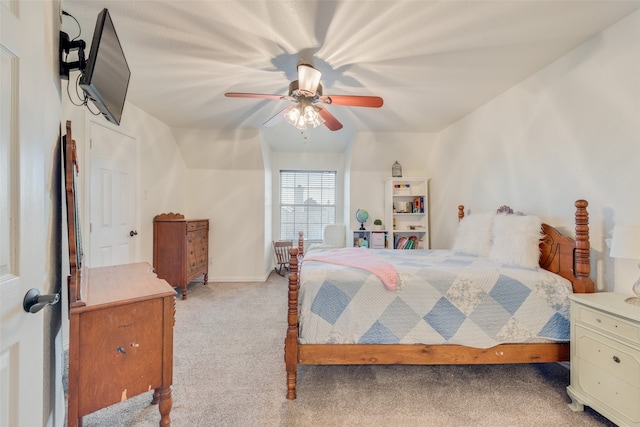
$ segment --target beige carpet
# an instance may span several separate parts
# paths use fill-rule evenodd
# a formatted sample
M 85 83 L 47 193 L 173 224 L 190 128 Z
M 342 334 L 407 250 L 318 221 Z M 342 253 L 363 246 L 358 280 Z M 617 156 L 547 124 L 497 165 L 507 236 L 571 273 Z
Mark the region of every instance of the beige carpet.
M 274 273 L 266 283 L 211 283 L 206 287 L 198 283 L 190 285 L 187 301 L 177 300 L 174 351 L 174 372 L 172 426 L 493 426 L 614 426 L 589 408 L 581 413 L 573 413 L 567 406 L 569 399 L 564 389 L 570 380 L 568 370 L 558 364 L 477 366 L 303 366 L 299 368 L 297 401 L 286 401 L 283 346 L 286 323 L 286 281 Z M 157 406 L 149 405 L 151 392 L 83 417 L 85 426 L 157 426 L 159 421 Z

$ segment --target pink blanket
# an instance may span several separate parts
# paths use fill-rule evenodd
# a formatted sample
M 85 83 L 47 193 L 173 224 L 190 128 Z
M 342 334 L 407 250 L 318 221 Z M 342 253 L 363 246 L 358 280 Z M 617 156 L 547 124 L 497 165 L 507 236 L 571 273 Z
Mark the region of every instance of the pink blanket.
M 356 268 L 370 272 L 378 276 L 387 289 L 391 291 L 395 291 L 398 281 L 398 274 L 395 268 L 390 264 L 380 257 L 376 255 L 374 250 L 359 248 L 343 248 L 341 249 L 335 249 L 308 255 L 304 257 L 304 261 L 316 261 L 336 264 Z

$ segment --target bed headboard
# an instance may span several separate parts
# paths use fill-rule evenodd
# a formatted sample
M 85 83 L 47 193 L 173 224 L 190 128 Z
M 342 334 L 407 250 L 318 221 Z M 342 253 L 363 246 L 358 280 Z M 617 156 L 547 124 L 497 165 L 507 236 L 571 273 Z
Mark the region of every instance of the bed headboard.
M 574 293 L 591 293 L 595 291 L 595 286 L 590 276 L 590 255 L 588 203 L 586 200 L 578 200 L 574 203 L 576 208 L 575 217 L 575 239 L 562 234 L 555 228 L 547 224 L 542 224 L 543 237 L 540 243 L 540 266 L 545 269 L 561 276 L 572 282 Z M 499 213 L 512 213 L 511 208 L 502 205 L 498 210 Z M 464 205 L 459 205 L 458 210 L 458 219 L 461 220 L 464 216 Z

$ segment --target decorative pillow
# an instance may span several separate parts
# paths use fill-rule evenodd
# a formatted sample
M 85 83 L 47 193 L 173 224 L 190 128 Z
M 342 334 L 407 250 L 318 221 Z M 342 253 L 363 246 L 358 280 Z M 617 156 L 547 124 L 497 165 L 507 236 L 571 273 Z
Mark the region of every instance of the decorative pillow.
M 503 214 L 495 216 L 493 224 L 493 241 L 489 255 L 490 258 L 504 264 L 532 268 L 539 267 L 539 261 L 540 255 L 539 244 L 542 237 L 542 224 L 541 219 L 535 216 L 508 215 Z
M 492 212 L 473 214 L 466 216 L 459 222 L 457 231 L 452 250 L 457 252 L 461 252 L 473 255 L 484 256 L 488 256 L 491 248 L 492 240 L 492 229 L 493 221 L 496 215 Z
M 343 224 L 329 224 L 324 227 L 323 232 L 323 244 L 336 247 L 345 247 L 346 243 L 346 226 Z

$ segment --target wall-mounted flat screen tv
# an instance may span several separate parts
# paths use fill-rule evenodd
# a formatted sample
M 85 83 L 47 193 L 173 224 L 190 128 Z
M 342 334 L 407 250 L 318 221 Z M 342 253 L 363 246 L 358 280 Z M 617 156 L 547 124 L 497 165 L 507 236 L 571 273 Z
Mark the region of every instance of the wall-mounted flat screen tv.
M 119 126 L 131 74 L 122 48 L 111 18 L 107 9 L 103 9 L 98 16 L 86 67 L 80 79 L 80 86 L 106 119 Z

